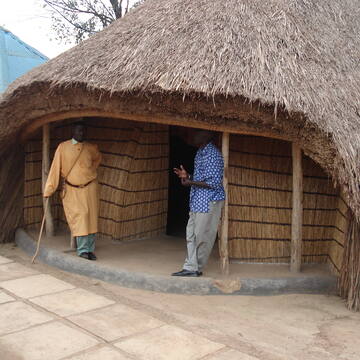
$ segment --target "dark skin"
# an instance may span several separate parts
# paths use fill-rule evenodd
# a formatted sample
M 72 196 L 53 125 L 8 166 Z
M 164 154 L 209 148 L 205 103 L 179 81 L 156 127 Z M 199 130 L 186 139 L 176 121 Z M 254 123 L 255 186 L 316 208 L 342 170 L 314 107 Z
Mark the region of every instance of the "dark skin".
M 206 188 L 210 188 L 210 187 L 207 183 L 198 181 L 193 181 L 189 179 L 190 176 L 188 172 L 184 169 L 183 165 L 180 165 L 180 168 L 175 168 L 173 169 L 175 174 L 179 177 L 183 186 L 196 186 Z M 213 136 L 214 136 L 212 132 L 203 130 L 200 130 L 195 133 L 193 140 L 194 145 L 198 147 L 199 148 L 203 147 L 209 143 L 213 138 Z
M 76 124 L 73 130 L 73 138 L 80 143 L 82 143 L 84 141 L 85 135 L 85 126 L 80 124 Z

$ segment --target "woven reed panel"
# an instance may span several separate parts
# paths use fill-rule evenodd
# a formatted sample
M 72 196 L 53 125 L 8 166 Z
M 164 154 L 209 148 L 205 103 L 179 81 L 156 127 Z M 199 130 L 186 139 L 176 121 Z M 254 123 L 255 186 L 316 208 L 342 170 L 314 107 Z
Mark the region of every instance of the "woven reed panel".
M 252 262 L 290 262 L 291 223 L 292 179 L 292 167 L 291 144 L 280 140 L 250 136 L 232 135 L 230 139 L 229 180 L 229 253 L 231 258 Z M 335 222 L 337 198 L 337 193 L 329 179 L 319 166 L 304 155 L 303 159 L 304 181 L 304 191 L 303 248 L 303 262 L 327 262 L 330 248 L 334 240 L 334 232 L 337 228 Z
M 41 129 L 25 144 L 25 177 L 24 200 L 24 224 L 27 229 L 39 229 L 43 214 L 42 189 L 42 134 Z M 64 124 L 55 126 L 51 129 L 51 144 L 50 155 L 52 159 L 59 142 L 71 138 L 71 129 L 70 122 L 66 121 Z M 55 225 L 66 224 L 65 217 L 58 191 L 50 198 L 51 208 Z
M 2 153 L 0 157 L 0 204 L 1 208 L 0 213 L 0 243 L 9 242 L 14 241 L 15 233 L 16 228 L 23 226 L 23 213 L 24 191 L 24 157 L 24 150 L 21 144 L 15 144 Z
M 41 134 L 39 130 L 36 135 L 25 144 L 25 172 L 24 181 L 25 179 L 24 188 L 24 226 L 29 229 L 38 227 L 41 221 L 43 213 L 42 195 L 41 174 L 42 149 Z
M 333 270 L 336 274 L 340 274 L 341 264 L 342 266 L 344 248 L 346 237 L 346 233 L 348 225 L 348 221 L 347 214 L 349 209 L 347 204 L 342 194 L 340 194 L 337 200 L 336 209 L 335 224 L 336 228 L 334 228 L 333 237 L 334 240 L 331 244 L 329 251 L 329 262 Z
M 165 232 L 167 212 L 168 174 L 168 126 L 106 119 L 87 119 L 87 140 L 98 145 L 103 157 L 99 170 L 100 198 L 99 229 L 99 238 L 105 237 L 115 240 L 128 240 L 156 235 Z M 25 212 L 25 223 L 29 226 L 38 226 L 41 220 L 42 212 L 41 185 L 41 139 L 39 135 L 27 144 L 26 165 L 25 199 L 29 198 Z M 54 126 L 51 130 L 51 142 L 52 154 L 60 142 L 71 138 L 71 124 L 68 120 Z M 66 223 L 59 197 L 56 193 L 52 200 L 52 209 L 54 218 L 59 223 Z M 32 179 L 31 186 L 27 186 L 28 181 Z

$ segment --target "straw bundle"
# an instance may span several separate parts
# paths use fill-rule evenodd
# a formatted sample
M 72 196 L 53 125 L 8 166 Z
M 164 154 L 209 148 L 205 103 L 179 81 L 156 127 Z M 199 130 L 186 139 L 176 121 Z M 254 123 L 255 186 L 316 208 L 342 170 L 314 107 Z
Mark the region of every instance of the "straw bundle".
M 346 302 L 349 309 L 357 311 L 360 310 L 360 227 L 358 222 L 351 211 L 347 211 L 348 225 L 346 234 L 346 238 L 343 261 L 341 269 L 341 273 L 338 284 L 341 296 L 346 299 Z
M 87 137 L 89 141 L 98 145 L 103 157 L 99 170 L 100 198 L 99 237 L 108 237 L 115 240 L 132 239 L 156 235 L 165 231 L 167 214 L 168 162 L 168 130 L 166 126 L 147 124 L 140 124 L 128 121 L 122 121 L 98 119 L 87 119 Z M 29 227 L 39 226 L 42 214 L 41 189 L 41 139 L 39 135 L 27 143 L 26 160 L 25 201 L 25 224 Z M 61 141 L 71 138 L 71 122 L 67 121 L 51 129 L 53 151 Z M 65 224 L 66 222 L 58 192 L 52 199 L 52 209 L 54 218 L 59 223 Z
M 15 229 L 22 226 L 23 218 L 24 187 L 23 181 L 24 177 L 24 151 L 22 147 L 18 145 L 12 147 L 1 156 L 0 157 L 0 205 L 0 243 L 13 241 Z
M 263 262 L 289 262 L 290 258 L 291 224 L 291 195 L 292 191 L 291 146 L 288 142 L 257 137 L 232 135 L 230 139 L 229 200 L 229 244 L 230 256 L 242 261 Z M 328 262 L 330 250 L 343 231 L 336 222 L 338 214 L 338 195 L 331 182 L 318 165 L 304 155 L 303 161 L 304 175 L 304 208 L 303 231 L 303 262 Z M 335 247 L 332 251 L 332 256 L 338 256 Z

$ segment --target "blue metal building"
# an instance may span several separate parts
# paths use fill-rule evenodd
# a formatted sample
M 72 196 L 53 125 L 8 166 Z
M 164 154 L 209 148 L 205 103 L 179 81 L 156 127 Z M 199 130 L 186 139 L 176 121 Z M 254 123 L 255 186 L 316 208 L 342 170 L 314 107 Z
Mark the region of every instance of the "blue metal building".
M 25 43 L 9 31 L 0 26 L 0 93 L 4 91 L 11 82 L 31 69 L 47 61 L 48 58 L 32 47 Z

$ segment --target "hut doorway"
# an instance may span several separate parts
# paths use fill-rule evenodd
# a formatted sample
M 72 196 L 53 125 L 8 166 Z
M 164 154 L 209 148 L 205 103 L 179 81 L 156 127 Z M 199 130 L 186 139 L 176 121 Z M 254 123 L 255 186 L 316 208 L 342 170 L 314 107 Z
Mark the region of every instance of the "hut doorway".
M 86 118 L 89 141 L 98 145 L 103 157 L 99 170 L 100 198 L 100 208 L 98 244 L 102 241 L 114 243 L 139 239 L 150 239 L 165 234 L 184 239 L 189 208 L 189 189 L 182 186 L 172 169 L 181 165 L 192 174 L 194 159 L 197 149 L 191 145 L 193 130 L 189 128 L 104 118 Z M 228 251 L 232 263 L 289 263 L 291 255 L 292 168 L 291 143 L 270 138 L 231 134 L 229 149 L 228 187 L 229 215 Z M 304 188 L 303 193 L 303 230 L 302 263 L 330 263 L 338 272 L 341 264 L 347 224 L 346 214 L 347 206 L 338 189 L 333 187 L 332 181 L 316 163 L 304 155 L 302 159 Z M 42 134 L 40 130 L 27 142 L 25 153 L 24 220 L 26 230 L 39 230 L 43 212 L 41 184 L 42 180 Z M 50 131 L 49 151 L 51 161 L 55 150 L 61 141 L 70 139 L 72 119 L 52 123 Z M 55 227 L 61 231 L 68 231 L 59 194 L 55 193 L 51 200 L 51 206 Z M 174 253 L 178 253 L 182 262 L 184 248 L 180 241 L 170 242 Z M 164 258 L 168 258 L 168 248 L 164 247 Z
M 175 167 L 180 167 L 181 164 L 188 172 L 193 173 L 193 167 L 194 159 L 197 149 L 189 144 L 189 129 L 172 125 L 169 130 L 169 179 L 168 202 L 168 210 L 167 227 L 166 231 L 168 235 L 184 237 L 186 232 L 186 224 L 188 219 L 189 205 L 189 197 L 190 189 L 182 186 L 181 185 L 179 180 L 172 170 Z

